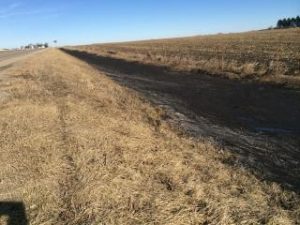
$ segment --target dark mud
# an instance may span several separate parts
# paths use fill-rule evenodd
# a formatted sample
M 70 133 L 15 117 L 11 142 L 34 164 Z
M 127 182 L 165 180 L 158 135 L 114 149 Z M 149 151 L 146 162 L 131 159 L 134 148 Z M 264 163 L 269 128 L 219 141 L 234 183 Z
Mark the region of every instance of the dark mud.
M 186 73 L 186 74 L 169 71 L 164 67 L 144 64 L 72 50 L 62 49 L 67 53 L 87 62 L 108 75 L 112 79 L 122 85 L 135 90 L 141 93 L 152 102 L 166 109 L 169 116 L 167 120 L 175 126 L 179 127 L 191 135 L 201 138 L 212 138 L 219 146 L 232 152 L 237 158 L 227 163 L 234 165 L 240 165 L 249 169 L 260 179 L 279 183 L 284 187 L 300 193 L 300 90 L 282 88 L 274 86 L 238 81 L 204 75 Z

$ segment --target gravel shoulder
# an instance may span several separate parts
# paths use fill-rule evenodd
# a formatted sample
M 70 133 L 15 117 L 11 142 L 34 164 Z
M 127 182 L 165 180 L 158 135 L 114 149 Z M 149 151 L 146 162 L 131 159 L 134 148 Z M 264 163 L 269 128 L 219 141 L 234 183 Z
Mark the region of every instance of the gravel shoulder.
M 30 50 L 26 51 L 4 51 L 0 52 L 0 71 L 2 66 L 3 67 L 4 67 L 13 63 L 17 61 L 25 58 L 25 57 L 37 52 L 39 51 L 37 50 Z

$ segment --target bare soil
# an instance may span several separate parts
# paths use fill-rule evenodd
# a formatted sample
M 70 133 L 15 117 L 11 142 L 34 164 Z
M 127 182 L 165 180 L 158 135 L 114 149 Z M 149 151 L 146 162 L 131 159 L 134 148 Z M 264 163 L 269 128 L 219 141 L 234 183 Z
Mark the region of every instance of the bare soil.
M 287 89 L 274 86 L 243 82 L 213 77 L 207 75 L 175 73 L 167 70 L 163 67 L 143 64 L 72 50 L 64 50 L 70 54 L 95 66 L 102 71 L 106 71 L 107 76 L 124 86 L 134 89 L 143 94 L 153 102 L 168 109 L 171 113 L 169 120 L 177 125 L 179 125 L 190 133 L 198 137 L 212 137 L 218 144 L 231 150 L 245 166 L 253 169 L 258 173 L 260 178 L 276 181 L 287 187 L 300 192 L 300 91 L 293 89 Z

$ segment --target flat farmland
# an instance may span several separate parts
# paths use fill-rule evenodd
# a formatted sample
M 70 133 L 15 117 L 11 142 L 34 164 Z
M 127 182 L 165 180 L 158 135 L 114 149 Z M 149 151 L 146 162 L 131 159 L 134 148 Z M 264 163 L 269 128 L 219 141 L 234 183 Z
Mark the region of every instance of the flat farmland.
M 206 73 L 212 75 L 216 75 L 233 79 L 244 79 L 257 80 L 260 82 L 265 82 L 278 83 L 282 85 L 293 86 L 299 86 L 300 82 L 300 29 L 269 30 L 240 33 L 211 35 L 182 38 L 142 41 L 121 43 L 101 44 L 82 46 L 75 47 L 76 49 L 92 53 L 150 64 L 165 66 L 169 69 L 184 71 L 201 74 Z

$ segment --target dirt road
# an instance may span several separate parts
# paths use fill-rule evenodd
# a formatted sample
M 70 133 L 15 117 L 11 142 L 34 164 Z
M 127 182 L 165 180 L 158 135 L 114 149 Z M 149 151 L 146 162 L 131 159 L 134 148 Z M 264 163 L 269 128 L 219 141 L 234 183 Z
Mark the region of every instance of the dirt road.
M 170 121 L 196 136 L 211 137 L 220 145 L 230 149 L 238 158 L 238 162 L 251 169 L 261 178 L 279 182 L 287 187 L 300 191 L 300 91 L 284 89 L 272 86 L 247 83 L 203 75 L 179 74 L 166 71 L 163 67 L 148 65 L 100 56 L 77 51 L 65 50 L 67 52 L 95 66 L 106 73 L 112 79 L 123 85 L 136 90 L 144 95 L 153 102 L 167 108 L 171 117 Z

